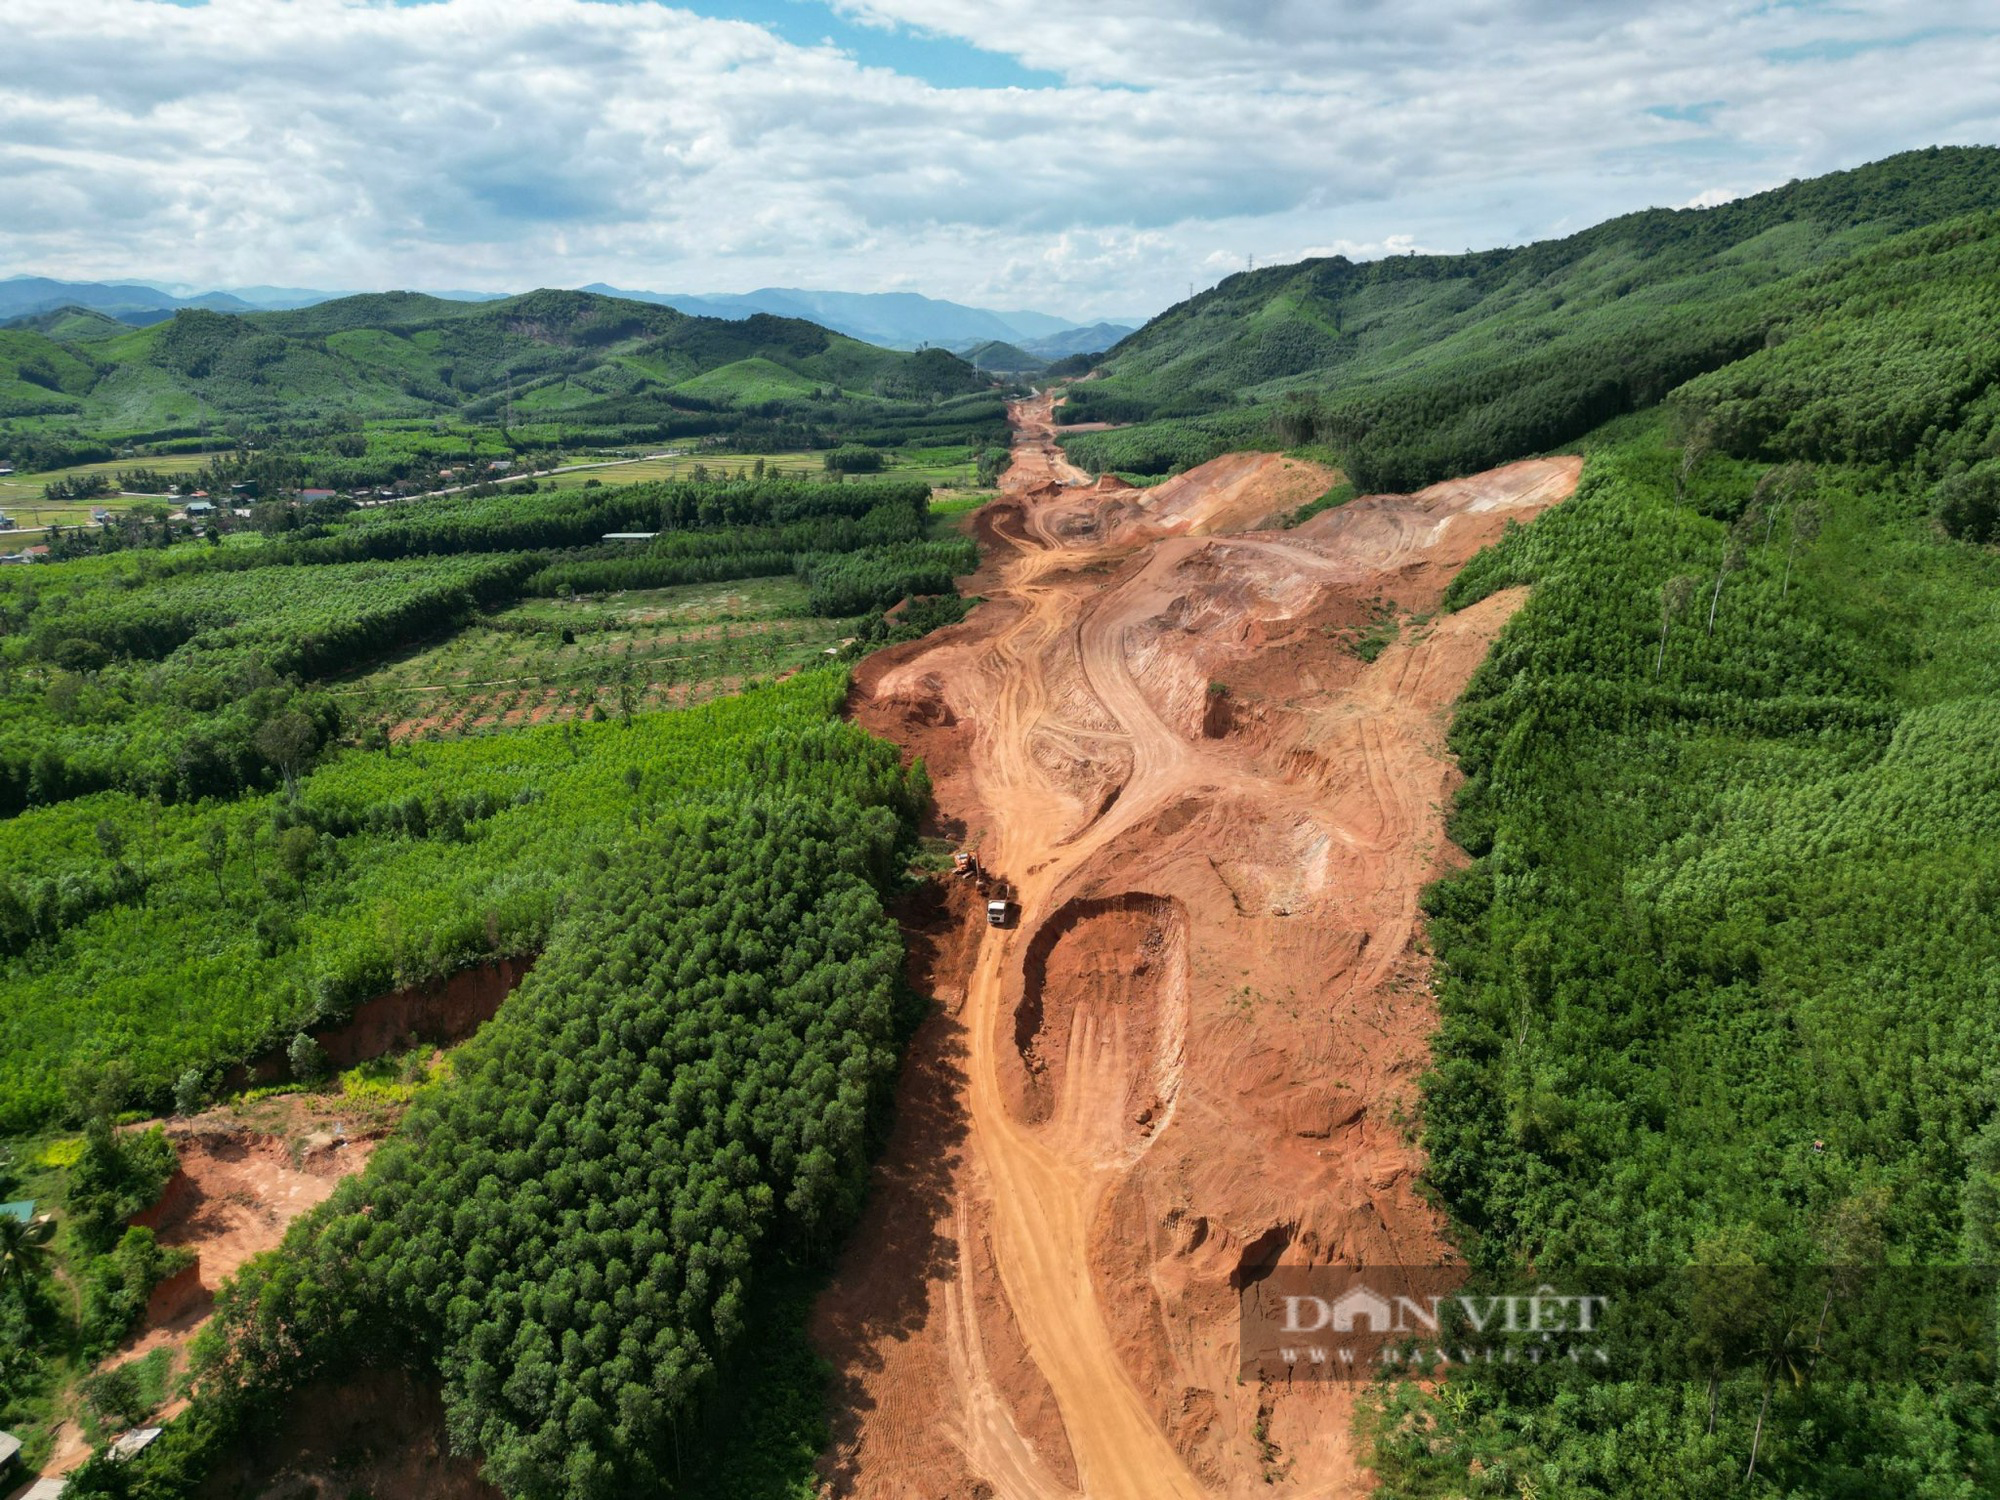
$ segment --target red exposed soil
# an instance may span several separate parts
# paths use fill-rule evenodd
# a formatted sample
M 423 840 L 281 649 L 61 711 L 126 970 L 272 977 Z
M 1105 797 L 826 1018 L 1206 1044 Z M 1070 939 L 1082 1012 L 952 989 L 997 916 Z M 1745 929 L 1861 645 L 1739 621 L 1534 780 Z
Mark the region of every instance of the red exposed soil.
M 132 1217 L 131 1223 L 153 1229 L 161 1245 L 193 1249 L 197 1262 L 156 1285 L 136 1330 L 105 1363 L 118 1366 L 164 1348 L 175 1351 L 175 1364 L 211 1312 L 215 1293 L 251 1256 L 276 1247 L 293 1219 L 328 1198 L 341 1178 L 363 1167 L 390 1118 L 380 1110 L 364 1115 L 345 1107 L 342 1101 L 307 1094 L 266 1098 L 242 1109 L 223 1108 L 165 1123 L 181 1162 L 154 1206 Z M 50 1477 L 69 1473 L 91 1454 L 74 1420 L 58 1428 L 56 1452 L 42 1472 Z M 177 1400 L 158 1415 L 170 1419 L 185 1405 Z
M 1449 1252 L 1414 1183 L 1422 1160 L 1394 1122 L 1411 1104 L 1434 1018 L 1417 938 L 1419 889 L 1453 860 L 1441 822 L 1456 777 L 1442 746 L 1448 710 L 1520 595 L 1427 621 L 1453 573 L 1503 529 L 1566 497 L 1581 468 L 1575 459 L 1533 461 L 1405 497 L 1367 496 L 1288 533 L 1242 529 L 1324 492 L 1333 475 L 1271 456 L 1236 456 L 1146 492 L 1091 485 L 1061 457 L 1044 399 L 1018 406 L 1016 462 L 976 525 L 992 554 L 975 587 L 991 600 L 959 626 L 870 659 L 857 671 L 852 716 L 925 758 L 937 792 L 937 830 L 977 840 L 985 863 L 1018 885 L 1019 927 L 991 930 L 963 895 L 917 925 L 913 964 L 941 1005 L 913 1044 L 896 1128 L 866 1218 L 820 1311 L 815 1334 L 840 1371 L 835 1448 L 823 1466 L 829 1492 L 877 1500 L 1340 1496 L 1367 1488 L 1348 1436 L 1352 1393 L 1330 1383 L 1278 1390 L 1237 1383 L 1237 1287 L 1270 1263 L 1431 1263 Z M 1358 636 L 1393 623 L 1397 637 L 1370 663 L 1354 650 Z M 1260 1427 L 1286 1460 L 1274 1468 L 1252 1430 Z
M 374 1149 L 375 1139 L 358 1135 L 356 1124 L 339 1112 L 337 1102 L 299 1095 L 283 1129 L 245 1125 L 222 1110 L 170 1125 L 169 1132 L 180 1152 L 182 1190 L 174 1193 L 154 1224 L 161 1244 L 190 1246 L 200 1253 L 203 1287 L 210 1295 L 251 1256 L 276 1246 L 293 1219 L 326 1199 L 341 1178 L 361 1169 Z
M 440 722 L 437 715 L 432 714 L 421 717 L 402 721 L 393 726 L 387 734 L 391 742 L 399 744 L 411 739 L 418 738 L 430 731 L 439 727 Z
M 1041 524 L 1071 545 L 1086 540 L 1106 540 L 1125 549 L 1165 536 L 1241 531 L 1319 497 L 1340 480 L 1338 474 L 1325 466 L 1268 453 L 1232 454 L 1144 490 L 1109 475 L 1055 505 L 1045 506 Z
M 411 1039 L 446 1046 L 466 1039 L 497 1012 L 500 1004 L 517 987 L 534 963 L 533 957 L 501 960 L 459 972 L 443 979 L 397 991 L 364 1002 L 346 1022 L 316 1037 L 335 1066 L 345 1068 L 409 1045 Z
M 156 1284 L 150 1294 L 140 1325 L 147 1329 L 157 1329 L 172 1324 L 193 1313 L 206 1309 L 213 1297 L 213 1290 L 202 1280 L 202 1267 L 198 1253 L 194 1261 Z
M 166 1347 L 181 1355 L 212 1309 L 215 1292 L 252 1256 L 277 1246 L 292 1221 L 330 1196 L 339 1179 L 360 1170 L 401 1111 L 399 1106 L 352 1107 L 342 1098 L 294 1093 L 165 1123 L 181 1161 L 156 1204 L 130 1221 L 154 1229 L 162 1245 L 194 1249 L 197 1263 L 156 1286 L 137 1330 L 107 1363 L 121 1364 Z M 345 1068 L 422 1041 L 444 1046 L 465 1039 L 493 1014 L 535 961 L 531 958 L 506 960 L 368 1000 L 343 1024 L 313 1033 L 335 1066 Z M 355 1430 L 373 1433 L 373 1451 L 392 1456 L 362 1465 L 375 1478 L 365 1491 L 381 1497 L 497 1494 L 476 1484 L 476 1466 L 455 1460 L 441 1470 L 424 1456 L 442 1453 L 442 1417 L 432 1424 L 398 1410 L 383 1422 L 363 1416 Z M 317 1495 L 317 1478 L 300 1479 L 316 1461 L 312 1444 L 379 1396 L 380 1381 L 368 1375 L 328 1399 L 326 1411 L 295 1433 L 300 1457 L 268 1493 Z M 71 1423 L 65 1423 L 49 1475 L 67 1473 L 90 1453 Z M 282 1055 L 234 1070 L 229 1088 L 284 1076 Z M 238 1480 L 263 1470 L 240 1454 L 230 1464 Z M 341 1469 L 323 1493 L 347 1495 L 354 1484 Z M 274 1439 L 266 1457 L 290 1451 Z M 171 1419 L 184 1403 L 175 1402 L 160 1415 Z M 400 1489 L 392 1482 L 399 1473 L 410 1481 Z M 267 1493 L 251 1484 L 244 1494 Z
M 365 1116 L 343 1107 L 341 1100 L 311 1095 L 292 1095 L 263 1100 L 241 1111 L 226 1107 L 166 1124 L 181 1163 L 155 1206 L 133 1217 L 132 1223 L 154 1229 L 162 1245 L 191 1247 L 200 1256 L 194 1285 L 185 1285 L 185 1274 L 157 1287 L 139 1331 L 120 1353 L 120 1360 L 166 1344 L 181 1346 L 208 1312 L 215 1290 L 251 1256 L 276 1246 L 293 1220 L 328 1197 L 339 1180 L 364 1166 L 388 1120 L 381 1115 Z
M 488 1019 L 534 965 L 534 956 L 500 960 L 363 1001 L 346 1021 L 309 1031 L 335 1067 L 343 1069 L 421 1043 L 446 1046 L 465 1040 Z M 230 1071 L 224 1085 L 229 1091 L 288 1078 L 290 1065 L 282 1048 Z

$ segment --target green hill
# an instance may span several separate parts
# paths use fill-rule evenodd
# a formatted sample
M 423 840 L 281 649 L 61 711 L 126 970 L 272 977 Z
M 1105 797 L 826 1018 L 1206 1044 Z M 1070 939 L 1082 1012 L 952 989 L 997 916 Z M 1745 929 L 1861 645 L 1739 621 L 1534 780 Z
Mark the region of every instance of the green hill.
M 83 399 L 96 382 L 98 372 L 93 364 L 42 334 L 26 329 L 0 329 L 0 416 L 28 416 L 78 411 Z
M 1813 280 L 1908 231 L 2000 207 L 2000 150 L 1937 147 L 1703 210 L 1654 210 L 1615 219 L 1563 240 L 1459 256 L 1409 256 L 1358 264 L 1337 256 L 1243 274 L 1166 313 L 1110 351 L 1106 379 L 1073 389 L 1065 420 L 1139 424 L 1121 432 L 1072 438 L 1071 453 L 1089 467 L 1161 472 L 1244 444 L 1318 442 L 1336 447 L 1365 488 L 1403 488 L 1572 440 L 1606 418 L 1656 402 L 1681 383 L 1725 366 L 1804 326 L 1826 300 Z
M 87 313 L 53 314 L 0 334 L 0 419 L 27 419 L 38 441 L 142 444 L 193 438 L 199 421 L 311 440 L 322 427 L 353 431 L 353 418 L 372 424 L 562 420 L 566 428 L 599 428 L 609 442 L 733 431 L 747 423 L 780 424 L 804 446 L 820 433 L 929 421 L 931 403 L 985 392 L 989 381 L 970 365 L 937 349 L 911 354 L 875 348 L 800 320 L 760 316 L 741 321 L 691 317 L 667 307 L 580 292 L 548 290 L 476 304 L 401 292 L 350 297 L 298 310 L 238 315 L 189 308 L 145 329 L 127 329 Z
M 428 327 L 456 319 L 471 317 L 498 304 L 445 299 L 414 292 L 394 291 L 353 295 L 304 308 L 254 315 L 258 324 L 277 332 L 298 336 L 322 335 L 361 328 L 410 329 Z
M 966 351 L 963 357 L 980 370 L 1000 374 L 1037 374 L 1047 369 L 1050 362 L 1012 344 L 1001 341 L 989 341 Z
M 1533 585 L 1455 709 L 1449 742 L 1464 776 L 1448 830 L 1470 861 L 1424 893 L 1438 1016 L 1417 1110 L 1427 1186 L 1484 1291 L 1614 1278 L 1618 1331 L 1522 1360 L 1463 1361 L 1432 1387 L 1386 1382 L 1364 1399 L 1360 1431 L 1384 1500 L 1533 1493 L 1549 1497 L 1950 1496 L 2000 1493 L 1990 1285 L 1954 1281 L 1951 1267 L 1990 1267 L 2000 1246 L 2000 1012 L 1994 1005 L 2000 860 L 1985 832 L 2000 798 L 2000 267 L 2000 151 L 1926 151 L 1709 211 L 1634 215 L 1559 242 L 1465 257 L 1311 263 L 1235 278 L 1119 345 L 1106 379 L 1072 386 L 1068 415 L 1136 419 L 1133 427 L 1066 440 L 1099 467 L 1188 462 L 1231 444 L 1331 444 L 1366 488 L 1401 488 L 1558 446 L 1586 455 L 1581 484 L 1562 505 L 1473 558 L 1445 598 L 1446 611 Z
M 767 358 L 751 357 L 696 375 L 675 388 L 682 393 L 732 402 L 762 402 L 809 393 L 814 385 L 807 378 Z
M 70 344 L 90 342 L 127 333 L 131 326 L 103 313 L 76 306 L 66 306 L 46 312 L 17 318 L 7 323 L 5 327 L 43 334 L 56 341 Z

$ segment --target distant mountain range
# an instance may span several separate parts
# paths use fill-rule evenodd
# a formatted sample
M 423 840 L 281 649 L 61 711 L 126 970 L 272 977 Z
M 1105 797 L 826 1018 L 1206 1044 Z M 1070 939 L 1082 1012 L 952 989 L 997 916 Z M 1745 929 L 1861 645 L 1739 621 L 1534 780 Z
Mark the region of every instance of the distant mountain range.
M 182 307 L 200 307 L 223 312 L 247 312 L 259 310 L 257 304 L 224 292 L 212 292 L 184 299 L 142 283 L 67 282 L 43 277 L 21 276 L 0 280 L 0 320 L 30 317 L 72 306 L 106 315 L 139 327 L 163 320 Z
M 984 342 L 964 351 L 962 357 L 975 368 L 983 372 L 995 374 L 1034 374 L 1046 367 L 1047 361 L 1028 354 L 1016 345 L 996 340 Z
M 1101 322 L 1065 330 L 1045 337 L 1013 341 L 1016 348 L 1048 364 L 1078 354 L 1092 354 L 1108 351 L 1136 330 L 1133 326 L 1108 322 Z M 974 345 L 948 345 L 954 353 L 968 356 Z
M 1106 323 L 1082 325 L 1034 311 L 993 311 L 910 293 L 857 293 L 769 287 L 744 294 L 680 294 L 616 288 L 599 282 L 581 290 L 665 305 L 693 315 L 737 319 L 759 313 L 806 320 L 877 346 L 908 350 L 932 345 L 963 353 L 989 343 L 1007 343 L 1047 361 L 1110 348 L 1137 326 Z
M 0 278 L 0 324 L 74 308 L 103 314 L 131 326 L 144 327 L 167 319 L 180 309 L 192 307 L 228 313 L 283 311 L 313 306 L 353 295 L 346 292 L 266 286 L 249 286 L 204 291 L 190 286 L 142 280 L 119 282 L 70 281 L 29 275 Z M 501 299 L 505 294 L 473 292 L 437 293 L 446 300 L 480 302 Z
M 1108 349 L 1137 326 L 1104 322 L 1084 325 L 1034 311 L 992 311 L 910 293 L 858 293 L 769 288 L 742 294 L 681 294 L 622 289 L 596 282 L 581 291 L 667 306 L 690 315 L 740 320 L 759 313 L 809 321 L 864 342 L 900 351 L 937 346 L 961 353 L 989 343 L 1007 343 L 1043 361 Z M 66 308 L 82 308 L 136 327 L 160 322 L 186 306 L 235 313 L 299 309 L 346 297 L 349 293 L 269 286 L 250 286 L 204 291 L 182 284 L 136 281 L 115 283 L 66 281 L 36 276 L 0 278 L 0 323 L 37 317 Z M 506 293 L 448 292 L 436 294 L 449 301 L 499 301 Z

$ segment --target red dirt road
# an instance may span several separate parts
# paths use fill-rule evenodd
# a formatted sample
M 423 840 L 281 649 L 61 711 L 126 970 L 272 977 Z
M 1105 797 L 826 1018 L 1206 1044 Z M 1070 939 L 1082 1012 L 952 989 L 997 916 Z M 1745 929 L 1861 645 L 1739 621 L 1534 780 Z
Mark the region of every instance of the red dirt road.
M 1273 1263 L 1430 1264 L 1449 1254 L 1413 1183 L 1422 1161 L 1400 1132 L 1433 1021 L 1417 934 L 1419 888 L 1451 862 L 1441 820 L 1456 777 L 1442 746 L 1447 713 L 1519 596 L 1429 619 L 1451 577 L 1476 550 L 1570 493 L 1579 461 L 1535 460 L 1407 497 L 1366 496 L 1287 533 L 1244 529 L 1321 492 L 1333 475 L 1270 455 L 1228 458 L 1149 491 L 1087 481 L 1053 444 L 1048 397 L 1018 406 L 1016 460 L 981 527 L 996 554 L 978 585 L 991 601 L 959 627 L 865 662 L 856 679 L 855 718 L 927 758 L 941 819 L 1019 888 L 1017 927 L 988 930 L 965 901 L 935 917 L 919 953 L 942 1007 L 914 1044 L 899 1121 L 866 1218 L 815 1329 L 842 1378 L 829 1491 L 865 1497 L 1129 1500 L 1361 1492 L 1342 1388 L 1237 1383 L 1236 1287 Z M 1371 663 L 1356 642 L 1396 634 Z

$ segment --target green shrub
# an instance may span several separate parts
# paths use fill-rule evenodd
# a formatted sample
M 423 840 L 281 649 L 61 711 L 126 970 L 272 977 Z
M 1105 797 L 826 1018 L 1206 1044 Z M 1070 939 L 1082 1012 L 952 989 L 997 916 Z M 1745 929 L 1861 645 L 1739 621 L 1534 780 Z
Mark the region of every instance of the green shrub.
M 307 1033 L 301 1032 L 294 1035 L 287 1047 L 287 1059 L 293 1078 L 307 1084 L 319 1082 L 327 1075 L 329 1064 L 324 1048 Z
M 66 1202 L 72 1226 L 83 1245 L 104 1250 L 113 1243 L 124 1220 L 156 1203 L 178 1164 L 178 1152 L 159 1125 L 140 1132 L 115 1132 L 107 1118 L 100 1115 L 89 1122 L 81 1155 L 70 1170 L 66 1185 Z
M 206 1071 L 199 1067 L 190 1067 L 182 1072 L 176 1080 L 174 1088 L 174 1110 L 177 1115 L 187 1116 L 199 1113 L 205 1105 L 209 1096 L 209 1085 Z
M 1934 489 L 1932 501 L 1932 513 L 1946 533 L 1958 539 L 1984 545 L 2000 540 L 2000 459 L 1948 474 Z
M 161 1347 L 143 1357 L 85 1376 L 80 1389 L 98 1427 L 110 1434 L 137 1425 L 157 1411 L 167 1401 L 173 1350 Z

